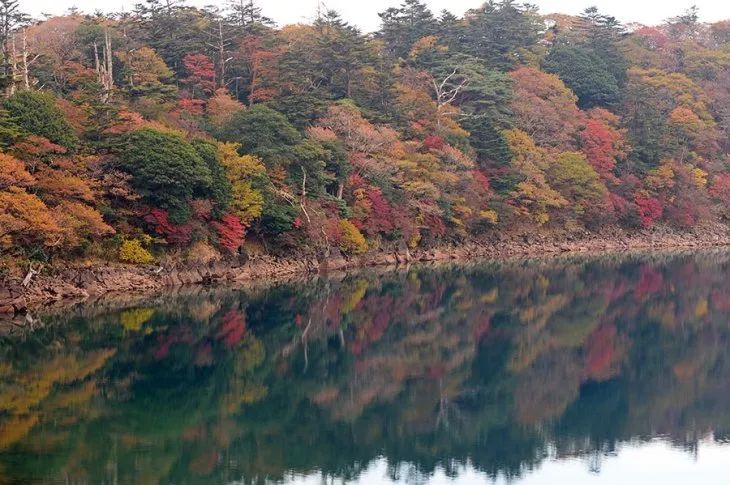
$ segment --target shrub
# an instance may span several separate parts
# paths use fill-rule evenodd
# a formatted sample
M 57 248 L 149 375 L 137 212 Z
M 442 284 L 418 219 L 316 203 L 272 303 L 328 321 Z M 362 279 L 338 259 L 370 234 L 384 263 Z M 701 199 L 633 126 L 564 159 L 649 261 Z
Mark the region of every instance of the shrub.
M 134 264 L 149 264 L 154 260 L 153 256 L 144 248 L 138 239 L 124 240 L 119 251 L 119 257 L 121 261 Z
M 368 249 L 368 244 L 364 237 L 354 224 L 347 220 L 343 219 L 339 221 L 341 233 L 340 248 L 345 254 L 364 254 Z

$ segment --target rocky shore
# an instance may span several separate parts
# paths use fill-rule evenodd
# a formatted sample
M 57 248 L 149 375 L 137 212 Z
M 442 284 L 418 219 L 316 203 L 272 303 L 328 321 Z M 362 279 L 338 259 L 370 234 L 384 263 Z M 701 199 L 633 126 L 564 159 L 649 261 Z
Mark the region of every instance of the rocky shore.
M 164 266 L 140 266 L 109 264 L 87 267 L 54 268 L 34 277 L 26 287 L 19 281 L 0 282 L 0 314 L 21 314 L 29 310 L 65 300 L 78 301 L 110 293 L 145 293 L 183 286 L 219 283 L 234 284 L 247 281 L 263 281 L 349 269 L 379 266 L 396 266 L 414 263 L 452 260 L 461 261 L 570 253 L 589 253 L 638 251 L 656 249 L 685 249 L 730 246 L 730 226 L 715 225 L 688 232 L 676 232 L 665 228 L 631 233 L 616 229 L 600 233 L 560 234 L 547 235 L 533 234 L 500 234 L 488 239 L 424 250 L 374 251 L 359 257 L 347 258 L 338 254 L 325 257 L 303 259 L 262 256 L 204 264 Z

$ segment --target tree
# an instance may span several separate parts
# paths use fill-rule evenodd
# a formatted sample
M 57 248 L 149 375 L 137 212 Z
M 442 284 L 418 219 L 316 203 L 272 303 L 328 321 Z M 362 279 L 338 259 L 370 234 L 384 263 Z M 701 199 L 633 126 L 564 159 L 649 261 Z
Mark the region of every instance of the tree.
M 215 73 L 215 67 L 212 61 L 204 54 L 188 54 L 183 59 L 183 65 L 187 75 L 183 80 L 183 83 L 188 89 L 192 98 L 203 99 L 207 98 L 213 94 L 216 88 Z
M 538 145 L 563 149 L 569 149 L 575 146 L 579 128 L 582 123 L 582 115 L 576 105 L 577 98 L 564 84 L 557 76 L 543 72 L 533 68 L 521 68 L 509 74 L 515 82 L 515 93 L 512 104 L 517 127 L 527 133 Z
M 207 35 L 201 27 L 206 24 L 204 13 L 196 9 L 185 7 L 183 0 L 149 0 L 144 3 L 136 4 L 133 14 L 139 36 L 149 49 L 153 50 L 175 74 L 182 75 L 184 67 L 182 61 L 186 54 L 198 51 L 205 42 Z
M 250 226 L 254 220 L 262 215 L 264 202 L 263 191 L 271 184 L 263 164 L 256 157 L 249 155 L 238 155 L 239 145 L 232 143 L 223 143 L 218 145 L 218 157 L 225 170 L 226 176 L 231 186 L 231 199 L 230 210 L 246 227 Z
M 213 96 L 207 101 L 206 110 L 208 120 L 212 126 L 213 130 L 220 130 L 223 126 L 231 121 L 235 114 L 245 109 L 244 105 L 231 97 L 230 93 L 224 89 L 218 89 Z
M 142 47 L 128 53 L 122 52 L 117 54 L 123 64 L 123 75 L 126 80 L 126 88 L 131 96 L 135 96 L 147 98 L 164 98 L 172 95 L 177 90 L 169 82 L 173 76 L 173 72 L 168 67 L 163 59 L 152 49 L 148 47 Z
M 0 106 L 0 148 L 6 149 L 21 137 L 22 133 L 21 129 L 15 121 L 11 117 L 9 112 Z
M 695 4 L 677 16 L 670 18 L 666 21 L 670 35 L 678 39 L 694 39 L 698 37 L 700 28 L 699 21 L 699 9 Z
M 400 7 L 392 7 L 378 14 L 381 20 L 381 27 L 378 35 L 383 41 L 390 55 L 396 58 L 404 58 L 411 49 L 414 43 L 420 39 L 435 33 L 437 26 L 437 22 L 432 13 L 424 3 L 419 0 L 404 0 Z
M 538 41 L 540 32 L 545 28 L 543 23 L 532 5 L 519 5 L 513 0 L 487 0 L 482 7 L 468 11 L 465 16 L 466 24 L 462 41 L 465 52 L 485 61 L 491 68 L 506 71 L 515 66 Z
M 268 167 L 272 168 L 281 163 L 289 163 L 292 159 L 294 146 L 301 142 L 302 137 L 282 114 L 272 109 L 262 105 L 255 105 L 243 111 L 236 113 L 229 122 L 222 127 L 218 135 L 222 140 L 238 143 L 240 153 L 251 154 L 260 157 Z
M 35 183 L 35 180 L 31 174 L 27 171 L 23 163 L 10 155 L 4 153 L 0 153 L 0 190 L 4 190 L 12 186 L 25 188 L 31 186 Z
M 93 240 L 98 240 L 106 236 L 113 235 L 115 232 L 113 228 L 104 222 L 103 217 L 97 210 L 86 204 L 70 200 L 66 200 L 60 202 L 53 210 L 55 219 L 56 219 L 61 230 L 62 237 L 61 246 L 66 249 L 75 249 L 83 245 L 86 241 Z
M 619 128 L 620 118 L 604 109 L 599 108 L 589 111 L 584 130 L 580 132 L 581 150 L 591 165 L 599 174 L 605 183 L 618 183 L 614 172 L 618 161 L 624 159 L 627 154 L 627 145 L 624 139 L 625 133 Z
M 618 82 L 600 56 L 588 50 L 577 47 L 559 47 L 551 50 L 544 63 L 545 71 L 558 75 L 561 79 L 578 97 L 578 103 L 581 108 L 586 109 L 597 107 L 604 107 L 616 105 L 619 101 L 620 95 Z
M 34 244 L 39 244 L 43 246 L 51 246 L 58 243 L 61 237 L 61 229 L 47 206 L 36 196 L 19 187 L 10 187 L 9 190 L 0 191 L 0 244 L 4 249 L 28 247 Z
M 545 171 L 547 165 L 546 160 L 546 153 L 535 144 L 528 134 L 520 130 L 515 129 L 506 131 L 503 135 L 506 140 L 512 156 L 511 167 L 518 175 L 520 180 L 510 195 L 510 199 L 519 212 L 530 216 L 541 225 L 550 220 L 549 210 L 563 207 L 569 203 L 564 197 L 550 186 L 546 178 Z
M 245 232 L 245 227 L 239 218 L 231 214 L 224 214 L 219 221 L 214 221 L 212 224 L 217 233 L 219 244 L 224 248 L 231 253 L 235 253 L 243 243 Z
M 554 188 L 568 201 L 573 213 L 579 217 L 591 212 L 594 216 L 600 214 L 600 208 L 608 193 L 598 174 L 587 161 L 583 154 L 576 152 L 567 152 L 559 155 L 548 163 L 546 174 L 550 186 Z
M 78 71 L 84 67 L 79 64 L 81 53 L 81 41 L 77 32 L 83 21 L 81 15 L 69 15 L 49 18 L 45 21 L 29 26 L 26 30 L 28 49 L 39 56 L 36 62 L 32 67 L 32 76 L 38 81 L 38 85 L 44 86 L 58 93 L 68 94 L 77 80 Z
M 480 155 L 488 153 L 494 160 L 499 158 L 499 139 L 494 133 L 511 127 L 511 116 L 510 105 L 513 93 L 512 80 L 505 74 L 492 69 L 481 59 L 462 53 L 451 53 L 447 47 L 440 44 L 437 38 L 432 36 L 423 38 L 415 44 L 410 53 L 409 60 L 415 67 L 427 70 L 431 76 L 430 82 L 437 105 L 437 117 L 449 117 L 456 121 L 469 132 L 471 145 L 481 150 Z M 496 149 L 490 150 L 493 145 Z
M 272 26 L 275 22 L 262 14 L 262 9 L 252 0 L 228 0 L 228 4 L 230 15 L 228 20 L 242 31 L 246 33 L 250 33 L 267 26 Z
M 675 121 L 679 120 L 678 115 L 692 113 L 691 118 L 697 117 L 703 127 L 703 137 L 713 138 L 718 136 L 715 131 L 716 125 L 712 115 L 708 110 L 708 98 L 700 86 L 685 75 L 675 72 L 669 73 L 656 69 L 634 69 L 630 70 L 622 111 L 624 122 L 628 130 L 629 141 L 633 148 L 632 158 L 646 167 L 654 167 L 667 157 L 680 156 L 674 151 L 687 149 L 685 144 L 677 144 L 670 125 L 673 111 L 675 114 Z M 682 116 L 686 121 L 688 116 Z M 674 112 L 677 107 L 680 111 Z
M 314 24 L 316 35 L 316 69 L 322 73 L 323 83 L 322 88 L 327 90 L 333 99 L 351 97 L 354 78 L 359 68 L 364 64 L 367 51 L 358 30 L 343 21 L 337 12 L 329 10 L 317 18 Z
M 119 257 L 121 261 L 134 264 L 149 264 L 154 261 L 154 257 L 144 248 L 139 240 L 135 239 L 124 240 L 119 250 Z
M 51 93 L 35 91 L 21 91 L 4 101 L 4 108 L 23 133 L 37 135 L 45 138 L 72 151 L 78 147 L 79 141 L 72 128 L 56 105 L 55 97 Z
M 4 88 L 6 95 L 12 95 L 15 91 L 16 78 L 18 74 L 16 71 L 16 53 L 12 50 L 11 46 L 16 44 L 13 37 L 19 27 L 29 22 L 30 18 L 28 15 L 20 11 L 18 0 L 0 0 L 0 47 L 2 50 L 2 63 L 0 66 L 0 87 Z
M 212 184 L 212 176 L 210 170 L 201 156 L 196 152 L 195 148 L 180 135 L 166 133 L 146 128 L 129 133 L 122 137 L 115 150 L 118 158 L 118 168 L 132 176 L 132 185 L 140 194 L 144 202 L 153 207 L 169 210 L 172 221 L 181 222 L 188 220 L 191 214 L 189 203 L 196 196 L 205 196 Z
M 219 213 L 227 209 L 231 203 L 232 193 L 232 187 L 226 175 L 225 167 L 221 158 L 217 143 L 199 139 L 192 142 L 192 146 L 198 154 L 204 161 L 210 173 L 210 183 L 207 195 L 215 204 L 215 212 Z
M 620 43 L 627 36 L 625 27 L 614 17 L 600 13 L 596 7 L 589 7 L 580 15 L 580 27 L 585 38 L 579 45 L 590 50 L 594 56 L 600 57 L 608 70 L 613 76 L 620 89 L 626 83 L 628 63 Z
M 367 242 L 356 226 L 349 221 L 342 218 L 339 222 L 339 228 L 341 232 L 340 244 L 340 248 L 344 253 L 356 255 L 366 252 L 368 248 Z

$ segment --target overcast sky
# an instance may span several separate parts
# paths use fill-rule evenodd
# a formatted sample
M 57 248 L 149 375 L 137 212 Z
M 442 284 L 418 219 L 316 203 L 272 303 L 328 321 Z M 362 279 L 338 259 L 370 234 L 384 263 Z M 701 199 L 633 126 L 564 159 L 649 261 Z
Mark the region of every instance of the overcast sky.
M 700 9 L 702 21 L 713 21 L 730 19 L 730 0 L 533 0 L 529 3 L 538 4 L 542 13 L 559 13 L 575 14 L 594 4 L 604 13 L 610 14 L 625 22 L 638 22 L 646 24 L 657 24 L 669 17 L 677 15 L 693 4 L 697 5 Z M 20 0 L 21 8 L 37 17 L 45 13 L 59 15 L 73 5 L 85 13 L 97 10 L 109 11 L 130 10 L 133 5 L 142 0 Z M 389 7 L 399 5 L 402 0 L 323 0 L 326 7 L 339 11 L 344 19 L 367 31 L 376 30 L 379 24 L 377 13 Z M 280 25 L 311 20 L 316 10 L 317 0 L 259 0 L 258 4 L 263 8 L 265 14 L 277 21 Z M 425 0 L 436 13 L 445 8 L 460 16 L 465 10 L 481 5 L 482 0 Z M 224 5 L 227 0 L 188 0 L 189 5 L 203 6 L 211 4 Z

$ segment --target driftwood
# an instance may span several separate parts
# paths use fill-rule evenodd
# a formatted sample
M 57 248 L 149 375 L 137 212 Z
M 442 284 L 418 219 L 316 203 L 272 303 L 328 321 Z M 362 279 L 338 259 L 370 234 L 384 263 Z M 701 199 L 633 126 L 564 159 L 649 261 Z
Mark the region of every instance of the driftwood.
M 34 276 L 35 276 L 40 273 L 43 267 L 42 265 L 37 269 L 33 268 L 31 264 L 27 273 L 22 282 L 22 286 L 26 288 L 29 286 Z

